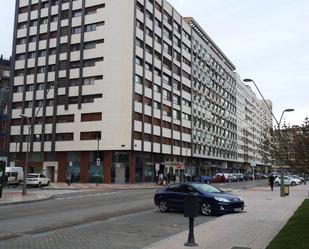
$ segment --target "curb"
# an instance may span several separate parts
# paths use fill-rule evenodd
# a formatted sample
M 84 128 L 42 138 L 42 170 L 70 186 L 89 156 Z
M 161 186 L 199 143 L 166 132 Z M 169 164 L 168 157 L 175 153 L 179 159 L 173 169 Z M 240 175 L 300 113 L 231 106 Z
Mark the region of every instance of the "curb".
M 72 189 L 68 188 L 45 188 L 41 190 L 67 190 L 78 191 L 82 190 L 91 191 L 99 191 L 104 190 L 102 191 L 109 190 L 133 190 L 150 189 L 159 189 L 163 187 L 161 186 L 157 186 L 159 187 L 145 187 L 129 188 L 122 187 L 120 188 L 106 188 L 102 189 L 90 188 L 76 188 Z
M 54 195 L 50 195 L 52 196 L 45 197 L 43 198 L 30 200 L 18 201 L 4 203 L 0 203 L 0 206 L 12 205 L 21 204 L 27 203 L 38 202 L 46 200 L 53 199 L 54 197 Z

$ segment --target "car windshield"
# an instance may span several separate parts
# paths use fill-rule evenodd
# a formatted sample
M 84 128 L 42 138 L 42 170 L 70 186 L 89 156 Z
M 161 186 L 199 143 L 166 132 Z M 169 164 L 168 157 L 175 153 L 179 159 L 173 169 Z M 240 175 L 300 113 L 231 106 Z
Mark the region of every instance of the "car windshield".
M 197 190 L 202 193 L 208 192 L 209 194 L 209 192 L 213 193 L 217 193 L 222 192 L 222 191 L 218 189 L 207 184 L 192 184 L 193 187 Z
M 38 175 L 28 175 L 27 178 L 38 178 Z

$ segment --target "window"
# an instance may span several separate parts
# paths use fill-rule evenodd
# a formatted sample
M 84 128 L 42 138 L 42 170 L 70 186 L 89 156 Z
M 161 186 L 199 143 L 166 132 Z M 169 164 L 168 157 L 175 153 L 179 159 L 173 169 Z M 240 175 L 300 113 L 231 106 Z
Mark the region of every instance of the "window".
M 81 122 L 99 121 L 103 120 L 102 119 L 102 113 L 100 112 L 96 113 L 87 113 L 81 114 Z
M 140 84 L 142 84 L 142 80 L 143 81 L 141 76 L 137 75 L 135 77 L 135 83 Z
M 76 10 L 75 12 L 74 10 L 72 16 L 75 17 L 83 16 L 82 15 L 82 10 Z
M 96 31 L 97 27 L 101 26 L 105 24 L 104 20 L 103 22 L 96 23 L 87 25 L 85 27 L 85 32 Z
M 80 135 L 80 140 L 94 140 L 101 139 L 101 132 L 99 131 L 95 131 L 91 132 L 81 132 Z
M 56 134 L 56 141 L 73 141 L 74 139 L 74 133 L 60 133 Z
M 81 27 L 74 27 L 72 30 L 72 34 L 80 34 L 81 32 Z

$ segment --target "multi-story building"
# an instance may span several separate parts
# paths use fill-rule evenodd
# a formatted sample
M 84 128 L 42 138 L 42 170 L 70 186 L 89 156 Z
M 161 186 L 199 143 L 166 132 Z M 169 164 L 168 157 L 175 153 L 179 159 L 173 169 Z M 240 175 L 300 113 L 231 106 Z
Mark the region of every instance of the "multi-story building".
M 238 155 L 237 156 L 238 166 L 241 172 L 253 171 L 251 166 L 256 167 L 255 171 L 262 173 L 267 173 L 270 165 L 270 161 L 267 161 L 267 153 L 261 143 L 263 143 L 263 136 L 267 136 L 267 129 L 272 128 L 272 117 L 271 113 L 263 100 L 257 98 L 256 94 L 252 90 L 250 86 L 245 84 L 241 79 L 239 75 L 236 74 L 237 92 L 237 151 Z M 266 100 L 269 107 L 272 108 L 272 104 L 270 100 Z
M 193 116 L 193 157 L 196 158 L 195 163 L 202 172 L 199 173 L 213 175 L 217 170 L 228 171 L 232 171 L 236 165 L 237 149 L 236 145 L 237 141 L 236 126 L 236 82 L 234 73 L 235 67 L 233 64 L 193 18 L 185 18 L 186 22 L 192 27 L 192 82 L 193 100 L 192 104 Z
M 192 18 L 183 18 L 166 0 L 16 0 L 16 7 L 13 52 L 12 98 L 10 138 L 11 143 L 9 147 L 11 154 L 19 152 L 19 158 L 24 158 L 29 144 L 29 171 L 43 170 L 54 181 L 64 181 L 67 174 L 71 175 L 73 181 L 90 182 L 96 181 L 113 182 L 148 182 L 169 172 L 182 176 L 186 173 L 196 174 L 206 173 L 211 174 L 218 170 L 232 170 L 236 164 L 236 82 L 234 74 L 235 67 L 213 41 Z
M 10 59 L 4 59 L 2 55 L 1 54 L 0 61 L 0 160 L 5 162 L 6 163 L 7 163 L 8 153 L 7 147 L 9 139 L 8 128 L 9 122 L 8 107 L 9 99 L 10 77 Z

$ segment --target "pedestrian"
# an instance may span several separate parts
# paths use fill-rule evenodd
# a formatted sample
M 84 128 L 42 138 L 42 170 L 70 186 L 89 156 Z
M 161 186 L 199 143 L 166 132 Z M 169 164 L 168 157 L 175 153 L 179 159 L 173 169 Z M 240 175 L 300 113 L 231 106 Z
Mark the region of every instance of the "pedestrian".
M 171 180 L 171 174 L 169 172 L 167 175 L 167 184 L 169 184 Z
M 6 173 L 5 176 L 5 186 L 9 187 L 8 186 L 8 173 Z
M 67 173 L 66 180 L 68 186 L 70 186 L 71 180 L 71 173 Z
M 195 182 L 196 179 L 195 174 L 193 174 L 191 180 L 193 182 Z
M 269 184 L 271 188 L 271 191 L 273 191 L 274 183 L 275 179 L 274 175 L 270 175 L 269 178 Z
M 186 182 L 191 182 L 191 178 L 190 174 L 187 174 L 186 180 L 188 181 Z
M 174 185 L 176 181 L 176 177 L 175 172 L 172 177 L 173 181 Z

